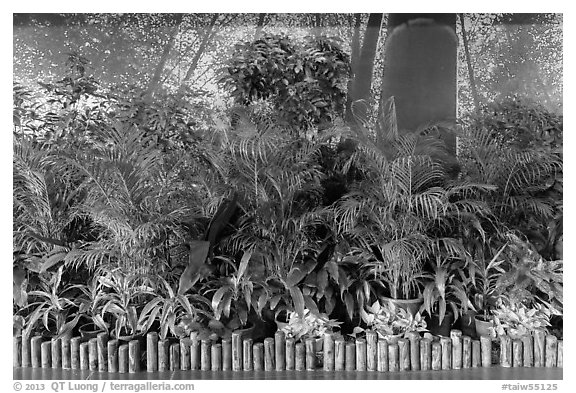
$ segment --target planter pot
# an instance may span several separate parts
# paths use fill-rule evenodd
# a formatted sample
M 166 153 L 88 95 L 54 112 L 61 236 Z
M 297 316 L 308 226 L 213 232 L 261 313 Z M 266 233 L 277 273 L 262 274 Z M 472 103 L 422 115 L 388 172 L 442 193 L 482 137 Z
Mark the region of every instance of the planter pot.
M 98 334 L 103 332 L 105 331 L 101 329 L 96 326 L 92 323 L 87 323 L 79 327 L 79 332 L 82 339 L 82 341 L 87 341 L 93 338 L 96 338 Z
M 289 323 L 287 317 L 287 313 L 280 313 L 275 317 L 275 321 L 277 328 L 277 330 L 281 330 L 288 326 Z
M 463 334 L 464 335 L 474 338 L 476 337 L 476 326 L 474 317 L 476 316 L 476 312 L 470 311 L 461 316 L 459 320 L 459 327 Z
M 449 337 L 452 324 L 453 324 L 454 316 L 452 312 L 446 312 L 443 319 L 441 323 L 440 323 L 438 314 L 434 314 L 427 318 L 427 327 L 431 334 L 438 336 L 442 336 Z
M 385 302 L 389 302 L 393 304 L 397 307 L 401 308 L 409 312 L 414 317 L 419 311 L 424 301 L 424 298 L 410 299 L 405 300 L 403 299 L 396 299 L 384 297 L 381 299 Z
M 489 328 L 493 327 L 493 322 L 491 319 L 487 321 L 486 320 L 485 321 L 483 316 L 477 315 L 475 317 L 475 326 L 476 334 L 478 337 L 483 336 L 487 336 L 491 337 L 492 335 L 492 330 Z
M 254 337 L 255 326 L 253 323 L 249 323 L 247 327 L 240 329 L 235 330 L 235 332 L 240 333 L 241 338 L 244 339 L 250 338 L 253 339 Z

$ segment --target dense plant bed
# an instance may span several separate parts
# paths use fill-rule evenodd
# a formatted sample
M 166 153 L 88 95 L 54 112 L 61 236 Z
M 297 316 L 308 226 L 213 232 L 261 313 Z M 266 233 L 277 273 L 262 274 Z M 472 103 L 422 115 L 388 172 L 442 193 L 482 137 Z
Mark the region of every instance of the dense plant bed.
M 563 367 L 563 341 L 541 331 L 519 337 L 501 336 L 498 343 L 488 336 L 481 336 L 478 341 L 462 335 L 462 331 L 453 329 L 448 337 L 439 337 L 426 333 L 422 336 L 413 332 L 405 337 L 379 338 L 376 332 L 368 331 L 365 337 L 350 340 L 330 334 L 324 336 L 322 350 L 318 353 L 315 337 L 297 341 L 279 331 L 272 337 L 265 338 L 263 342 L 256 342 L 235 331 L 231 338 L 218 341 L 208 339 L 196 340 L 185 338 L 178 340 L 160 340 L 155 332 L 148 333 L 145 342 L 134 340 L 123 342 L 108 339 L 106 332 L 84 342 L 80 337 L 54 338 L 45 342 L 41 336 L 34 336 L 29 340 L 15 337 L 13 345 L 14 367 L 32 367 L 74 369 L 109 372 L 130 373 L 145 370 L 149 372 L 175 370 L 222 370 L 249 371 L 253 370 L 276 371 L 290 370 L 313 371 L 321 368 L 326 371 L 369 371 L 388 372 L 418 370 L 445 370 L 478 367 L 490 367 L 497 364 L 503 367 Z M 500 346 L 498 362 L 493 362 L 493 343 Z

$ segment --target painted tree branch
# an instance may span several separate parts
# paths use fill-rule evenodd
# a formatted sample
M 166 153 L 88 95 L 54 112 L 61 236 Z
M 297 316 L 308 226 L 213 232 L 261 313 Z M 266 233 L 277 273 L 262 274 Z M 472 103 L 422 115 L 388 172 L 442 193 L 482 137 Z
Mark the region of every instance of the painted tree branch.
M 152 97 L 160 84 L 160 80 L 169 56 L 179 31 L 182 20 L 181 14 L 171 33 L 169 41 L 166 46 L 165 46 L 159 62 L 156 68 L 153 76 L 149 84 L 146 94 L 148 97 Z
M 202 56 L 209 42 L 213 35 L 212 33 L 217 20 L 218 20 L 219 14 L 215 13 L 211 19 L 210 23 L 203 37 L 199 47 L 195 54 L 193 58 L 186 74 L 182 81 L 182 88 L 186 82 L 189 81 L 197 67 L 200 59 Z
M 468 71 L 470 82 L 471 91 L 476 111 L 479 107 L 479 98 L 476 84 L 474 74 L 473 66 L 472 66 L 468 40 L 464 20 L 464 14 L 459 14 L 460 23 L 461 23 L 463 41 Z

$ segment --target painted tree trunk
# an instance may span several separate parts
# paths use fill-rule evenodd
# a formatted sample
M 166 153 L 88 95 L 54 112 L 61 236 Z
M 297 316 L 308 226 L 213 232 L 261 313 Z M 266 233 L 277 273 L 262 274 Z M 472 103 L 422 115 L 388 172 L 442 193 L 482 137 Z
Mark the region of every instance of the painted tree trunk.
M 386 102 L 391 96 L 395 98 L 399 130 L 414 131 L 423 125 L 431 122 L 446 121 L 454 122 L 456 118 L 457 78 L 457 46 L 458 40 L 455 32 L 456 14 L 389 14 L 388 25 L 388 35 L 385 50 L 385 65 L 382 86 L 381 102 Z M 455 153 L 455 136 L 447 130 L 441 130 L 440 135 L 445 142 L 450 152 Z

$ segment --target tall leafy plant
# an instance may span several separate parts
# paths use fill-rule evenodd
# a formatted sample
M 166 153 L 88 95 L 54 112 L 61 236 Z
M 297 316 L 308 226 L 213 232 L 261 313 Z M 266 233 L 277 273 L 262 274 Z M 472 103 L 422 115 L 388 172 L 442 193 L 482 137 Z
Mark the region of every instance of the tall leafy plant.
M 450 255 L 465 257 L 467 252 L 454 234 L 453 225 L 468 225 L 483 233 L 478 217 L 489 212 L 484 203 L 469 197 L 475 193 L 490 190 L 490 185 L 453 180 L 449 174 L 444 147 L 440 139 L 434 136 L 429 127 L 425 130 L 400 135 L 397 128 L 393 98 L 384 104 L 383 115 L 370 131 L 364 119 L 358 119 L 360 124 L 354 137 L 358 147 L 343 168 L 357 170 L 359 180 L 350 186 L 350 190 L 335 206 L 338 232 L 352 243 L 365 268 L 374 276 L 385 283 L 389 297 L 406 299 L 417 296 L 421 292 L 423 264 L 435 252 L 440 251 Z

